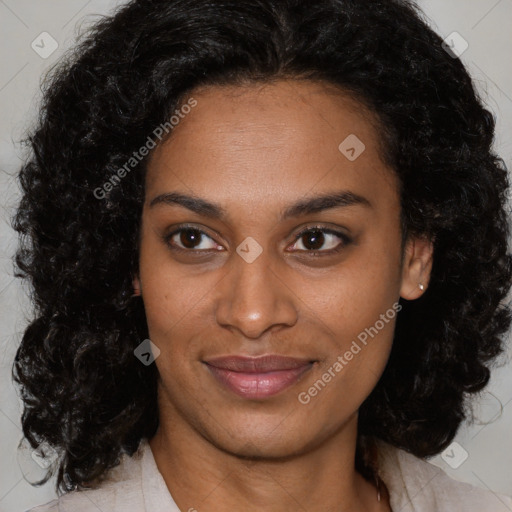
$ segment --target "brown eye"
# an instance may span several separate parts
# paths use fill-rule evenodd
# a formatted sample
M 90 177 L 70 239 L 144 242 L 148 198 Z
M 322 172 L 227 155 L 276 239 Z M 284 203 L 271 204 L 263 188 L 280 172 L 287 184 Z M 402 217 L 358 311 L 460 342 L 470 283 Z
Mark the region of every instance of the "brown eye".
M 202 235 L 200 231 L 195 229 L 185 229 L 178 233 L 179 237 L 179 241 L 185 248 L 189 249 L 193 249 L 201 240 Z
M 220 250 L 218 245 L 205 233 L 199 229 L 188 227 L 183 227 L 172 232 L 172 233 L 165 237 L 165 241 L 170 248 L 174 250 L 179 250 L 192 252 L 196 252 L 214 250 Z
M 326 255 L 335 253 L 340 251 L 352 241 L 346 234 L 330 229 L 318 227 L 307 228 L 298 234 L 294 246 L 298 244 L 298 247 L 293 247 L 299 252 L 309 253 L 315 255 L 325 254 Z
M 321 248 L 325 242 L 325 238 L 323 233 L 319 230 L 313 230 L 301 236 L 301 240 L 303 241 L 303 245 L 309 250 L 317 250 Z

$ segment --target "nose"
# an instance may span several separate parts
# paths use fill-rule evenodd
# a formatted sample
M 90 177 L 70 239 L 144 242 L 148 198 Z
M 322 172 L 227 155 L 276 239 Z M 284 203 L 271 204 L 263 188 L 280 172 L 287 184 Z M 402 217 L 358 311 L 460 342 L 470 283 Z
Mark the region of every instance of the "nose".
M 296 306 L 298 299 L 287 282 L 283 272 L 279 272 L 274 261 L 272 266 L 268 255 L 264 249 L 257 259 L 249 263 L 235 252 L 228 275 L 219 283 L 216 311 L 216 320 L 218 324 L 226 328 L 239 330 L 246 338 L 256 339 L 260 337 L 268 330 L 275 329 L 277 325 L 292 327 L 297 321 L 297 310 Z

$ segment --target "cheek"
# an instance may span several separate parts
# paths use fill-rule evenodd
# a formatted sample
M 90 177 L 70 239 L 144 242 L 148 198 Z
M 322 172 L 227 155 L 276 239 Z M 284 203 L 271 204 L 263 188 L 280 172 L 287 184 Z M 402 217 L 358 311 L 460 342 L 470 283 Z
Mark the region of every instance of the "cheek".
M 176 263 L 172 258 L 168 250 L 160 244 L 151 241 L 141 247 L 140 268 L 141 287 L 150 340 L 160 349 L 160 354 L 155 363 L 170 393 L 177 393 L 184 384 L 194 378 L 193 374 L 198 371 L 198 359 L 204 350 L 204 346 L 210 346 L 213 329 L 212 292 L 224 275 L 224 271 L 197 272 L 193 267 Z
M 142 288 L 142 295 L 149 329 L 157 340 L 162 338 L 162 334 L 170 333 L 186 324 L 184 318 L 189 322 L 189 318 L 201 315 L 201 308 L 205 306 L 208 296 L 208 292 L 215 287 L 215 281 L 214 276 L 208 272 L 200 274 L 194 271 L 193 265 L 182 265 L 173 261 L 171 253 L 162 243 L 147 235 L 142 244 L 140 258 L 140 276 Z
M 299 390 L 303 393 L 299 397 L 300 404 L 309 404 L 311 414 L 329 418 L 325 426 L 326 429 L 335 428 L 348 412 L 357 410 L 375 387 L 386 366 L 392 346 L 394 329 L 400 309 L 394 294 L 390 293 L 385 287 L 365 287 L 365 281 L 354 276 L 354 285 L 348 280 L 343 283 L 339 282 L 331 290 L 328 301 L 323 303 L 321 317 L 316 319 L 318 331 L 322 331 L 329 336 L 331 343 L 327 346 L 314 378 Z
M 391 257 L 383 251 L 378 256 L 364 251 L 360 251 L 355 256 L 320 281 L 316 281 L 315 286 L 305 282 L 301 285 L 303 290 L 309 290 L 303 298 L 304 303 L 311 305 L 316 315 L 335 332 L 345 334 L 340 338 L 345 340 L 347 336 L 355 337 L 366 328 L 374 325 L 377 320 L 391 308 L 389 316 L 393 316 L 393 306 L 399 298 L 400 284 L 400 277 L 399 256 Z
M 194 287 L 188 281 L 172 279 L 166 280 L 164 276 L 160 275 L 159 279 L 154 281 L 154 286 L 148 286 L 144 292 L 144 303 L 150 340 L 161 350 L 161 356 L 155 361 L 160 371 L 187 371 L 187 361 L 194 360 L 197 352 L 201 350 L 200 339 L 204 340 L 211 331 L 211 327 L 206 320 L 208 316 L 205 310 L 208 302 L 208 295 L 205 288 L 192 291 Z
M 332 379 L 332 399 L 338 391 L 344 395 L 348 392 L 361 399 L 371 391 L 385 367 L 392 345 L 395 324 L 401 307 L 398 303 L 400 286 L 400 251 L 382 244 L 380 250 L 375 248 L 379 244 L 367 245 L 368 249 L 362 249 L 336 271 L 316 284 L 314 293 L 310 292 L 303 300 L 306 304 L 310 304 L 319 330 L 323 330 L 331 340 L 326 357 L 322 361 L 320 375 L 327 371 L 326 380 Z

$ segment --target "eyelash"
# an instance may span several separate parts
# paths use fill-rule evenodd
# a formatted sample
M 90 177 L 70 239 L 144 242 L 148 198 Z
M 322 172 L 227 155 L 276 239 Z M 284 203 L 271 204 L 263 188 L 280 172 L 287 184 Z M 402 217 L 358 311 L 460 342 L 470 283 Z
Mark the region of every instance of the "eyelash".
M 333 229 L 320 226 L 310 226 L 303 229 L 295 236 L 292 246 L 306 234 L 310 232 L 318 231 L 324 234 L 331 234 L 341 239 L 340 244 L 333 249 L 327 250 L 308 250 L 310 251 L 300 250 L 298 252 L 306 253 L 315 257 L 319 257 L 331 255 L 338 253 L 353 241 L 344 233 Z M 191 249 L 186 249 L 173 245 L 171 242 L 173 236 L 184 231 L 191 230 L 196 231 L 201 235 L 211 238 L 207 233 L 193 226 L 184 225 L 176 229 L 169 234 L 164 236 L 164 241 L 169 248 L 174 251 L 191 254 L 196 253 L 218 252 L 214 249 L 199 250 Z

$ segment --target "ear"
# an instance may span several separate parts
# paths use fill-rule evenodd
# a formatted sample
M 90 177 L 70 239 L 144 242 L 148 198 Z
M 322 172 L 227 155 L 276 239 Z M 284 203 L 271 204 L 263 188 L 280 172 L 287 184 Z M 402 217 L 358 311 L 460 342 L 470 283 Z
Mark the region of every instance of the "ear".
M 411 236 L 406 243 L 402 267 L 402 275 L 400 296 L 408 300 L 414 300 L 421 296 L 425 291 L 428 285 L 430 278 L 433 260 L 433 241 L 425 237 L 419 237 Z M 419 288 L 422 284 L 424 289 Z
M 134 294 L 131 296 L 133 297 L 142 295 L 141 294 L 141 286 L 139 276 L 138 278 L 138 275 L 132 277 L 132 283 L 134 291 Z

